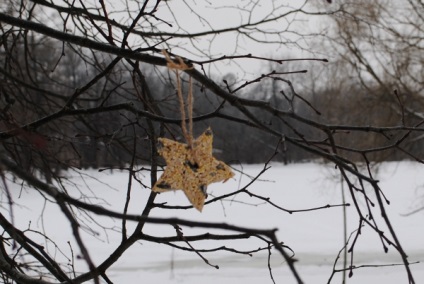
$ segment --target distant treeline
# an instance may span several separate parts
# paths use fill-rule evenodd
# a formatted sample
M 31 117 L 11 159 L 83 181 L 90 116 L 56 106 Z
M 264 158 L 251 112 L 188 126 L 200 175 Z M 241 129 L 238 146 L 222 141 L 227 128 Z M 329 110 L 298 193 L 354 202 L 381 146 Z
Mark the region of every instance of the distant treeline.
M 249 122 L 238 110 L 197 85 L 193 86 L 194 98 L 194 131 L 197 136 L 210 126 L 214 133 L 214 155 L 228 163 L 263 163 L 272 157 L 274 161 L 292 163 L 316 158 L 313 154 L 293 145 L 290 139 L 319 146 L 327 136 L 314 123 L 332 125 L 362 127 L 391 127 L 405 123 L 412 125 L 421 123 L 416 115 L 412 116 L 407 114 L 420 107 L 416 100 L 398 90 L 398 98 L 386 88 L 366 89 L 356 82 L 347 80 L 341 74 L 337 76 L 321 74 L 319 80 L 308 74 L 294 74 L 283 81 L 271 75 L 249 89 L 244 89 L 235 93 L 242 99 L 266 101 L 271 106 L 287 114 L 283 116 L 271 116 L 252 106 L 251 111 L 271 129 L 283 130 L 284 137 L 273 136 L 251 126 Z M 179 124 L 149 119 L 124 108 L 113 108 L 122 103 L 146 113 L 159 114 L 167 118 L 180 119 L 180 110 L 176 93 L 175 78 L 165 68 L 157 69 L 145 65 L 143 78 L 148 81 L 149 90 L 143 90 L 150 98 L 149 104 L 141 97 L 130 66 L 122 65 L 88 88 L 76 103 L 66 106 L 65 111 L 72 111 L 73 115 L 56 116 L 54 122 L 39 127 L 22 130 L 22 134 L 11 138 L 2 137 L 1 150 L 27 168 L 33 167 L 53 172 L 70 167 L 87 168 L 120 168 L 132 163 L 148 165 L 152 158 L 153 141 L 149 135 L 148 127 L 155 127 L 157 136 L 164 136 L 183 141 Z M 105 62 L 110 62 L 111 58 L 91 58 L 82 52 L 76 53 L 69 52 L 55 68 L 61 50 L 45 41 L 33 45 L 32 53 L 37 56 L 38 63 L 25 67 L 25 58 L 7 63 L 8 69 L 0 69 L 3 77 L 2 92 L 2 103 L 8 108 L 2 115 L 1 128 L 7 130 L 14 129 L 63 111 L 68 99 L 87 86 L 86 74 L 96 74 L 102 72 Z M 357 132 L 340 128 L 335 137 L 347 148 L 358 150 L 345 152 L 349 159 L 359 159 L 363 153 L 361 149 L 367 149 L 367 158 L 374 161 L 393 160 L 424 156 L 422 137 L 405 132 L 391 138 L 389 129 L 385 133 Z M 229 74 L 223 78 L 214 79 L 225 88 L 235 89 L 239 83 Z M 404 149 L 411 152 L 384 150 L 384 145 L 389 145 L 402 141 Z M 68 85 L 59 84 L 63 78 L 67 79 Z M 183 88 L 186 92 L 188 87 L 186 80 Z M 323 149 L 330 152 L 335 149 Z
M 351 126 L 366 128 L 371 126 L 376 127 L 390 127 L 402 124 L 402 119 L 411 123 L 416 117 L 402 117 L 401 109 L 393 104 L 387 97 L 394 96 L 378 89 L 366 90 L 355 85 L 350 88 L 337 89 L 330 86 L 311 93 L 304 89 L 298 92 L 308 103 L 297 98 L 286 89 L 283 95 L 277 87 L 272 88 L 267 84 L 263 84 L 239 95 L 244 98 L 267 101 L 273 106 L 314 122 L 330 125 Z M 295 146 L 282 137 L 278 138 L 249 125 L 243 116 L 227 102 L 222 106 L 220 100 L 202 90 L 201 86 L 194 86 L 194 117 L 201 117 L 219 110 L 221 116 L 194 122 L 194 133 L 199 136 L 206 128 L 211 127 L 214 134 L 214 155 L 229 163 L 263 163 L 272 157 L 274 161 L 293 163 L 316 158 L 313 154 Z M 132 113 L 124 111 L 115 111 L 90 115 L 84 122 L 76 121 L 73 128 L 69 130 L 72 147 L 60 148 L 61 155 L 66 156 L 77 167 L 122 167 L 130 163 L 135 149 L 138 163 L 148 162 L 151 158 L 151 142 L 146 129 L 148 121 L 144 117 L 137 118 Z M 270 128 L 279 130 L 283 129 L 286 137 L 318 143 L 327 136 L 316 128 L 312 128 L 307 124 L 289 115 L 285 118 L 264 116 L 260 110 L 252 109 L 258 119 L 267 123 Z M 357 133 L 341 129 L 335 139 L 347 148 L 358 149 L 358 153 L 345 153 L 353 160 L 362 158 L 360 150 L 394 144 L 403 136 L 389 137 L 370 132 Z M 155 72 L 147 74 L 151 89 L 151 93 L 165 117 L 180 119 L 179 107 L 175 87 L 172 82 L 164 83 L 164 78 Z M 412 158 L 407 154 L 391 148 L 386 151 L 371 151 L 366 155 L 371 161 L 398 160 Z M 139 109 L 143 109 L 143 104 L 128 90 L 128 94 L 108 98 L 104 106 L 130 102 Z M 176 140 L 183 141 L 180 126 L 176 124 L 165 124 L 165 135 Z M 424 157 L 423 143 L 406 143 L 406 149 L 415 156 Z M 413 141 L 421 138 L 416 135 L 410 136 L 406 133 L 402 133 L 409 140 Z M 157 128 L 157 133 L 161 132 L 161 123 L 149 121 Z M 228 120 L 227 117 L 238 118 L 241 120 Z M 122 78 L 123 83 L 131 78 Z M 406 104 L 414 105 L 406 100 Z

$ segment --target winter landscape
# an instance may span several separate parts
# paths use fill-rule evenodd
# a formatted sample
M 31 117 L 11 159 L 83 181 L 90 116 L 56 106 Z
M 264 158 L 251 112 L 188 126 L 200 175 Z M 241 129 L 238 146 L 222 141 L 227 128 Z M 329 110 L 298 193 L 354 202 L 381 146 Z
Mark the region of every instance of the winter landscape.
M 341 207 L 289 214 L 256 199 L 242 194 L 205 207 L 202 214 L 193 209 L 178 212 L 155 209 L 151 216 L 176 217 L 193 220 L 220 222 L 257 228 L 278 228 L 278 238 L 295 252 L 296 265 L 305 283 L 328 283 L 336 258 L 343 245 L 343 216 Z M 197 255 L 191 252 L 184 252 L 163 245 L 141 241 L 134 249 L 124 254 L 120 261 L 111 267 L 109 276 L 114 283 L 136 283 L 142 282 L 171 283 L 232 283 L 240 281 L 244 283 L 272 283 L 268 266 L 268 255 L 266 251 L 249 256 L 226 252 L 204 254 L 211 264 L 218 265 L 219 269 L 209 266 Z M 424 240 L 423 211 L 406 216 L 424 205 L 424 178 L 422 166 L 409 162 L 391 162 L 376 166 L 376 176 L 391 204 L 385 207 L 411 263 L 420 262 L 410 265 L 417 283 L 424 281 Z M 270 198 L 278 205 L 288 210 L 313 208 L 328 205 L 342 204 L 340 178 L 333 166 L 316 163 L 305 163 L 286 165 L 276 163 L 250 188 L 252 192 Z M 65 218 L 56 205 L 48 202 L 35 190 L 13 185 L 10 189 L 17 205 L 14 211 L 16 226 L 22 229 L 27 227 L 44 232 L 54 239 L 59 248 L 53 247 L 51 243 L 46 246 L 46 250 L 60 259 L 62 252 L 69 253 L 68 240 L 76 247 L 72 234 Z M 348 278 L 347 283 L 383 283 L 390 284 L 407 283 L 406 273 L 398 253 L 391 247 L 386 255 L 376 233 L 365 227 L 354 250 L 353 265 L 358 267 L 362 265 L 369 266 L 354 270 L 353 278 Z M 124 202 L 127 174 L 117 172 L 113 174 L 92 170 L 84 172 L 85 177 L 66 173 L 80 190 L 69 194 L 78 197 L 100 196 L 90 202 L 119 210 Z M 103 261 L 121 239 L 120 223 L 107 218 L 85 221 L 84 239 L 94 261 Z M 244 173 L 223 184 L 212 184 L 209 189 L 211 196 L 233 191 L 242 187 L 250 181 L 249 176 L 254 176 L 262 170 L 263 165 L 233 166 Z M 284 260 L 274 249 L 271 256 L 272 273 L 276 283 L 296 283 Z M 130 213 L 138 214 L 148 198 L 149 189 L 137 188 L 132 191 Z M 182 191 L 160 194 L 157 201 L 177 205 L 186 205 L 188 202 Z M 171 226 L 149 225 L 145 231 L 160 236 L 171 236 L 176 233 Z M 228 247 L 247 249 L 257 248 L 254 239 L 223 243 Z M 357 214 L 351 205 L 347 210 L 349 234 L 357 229 Z M 191 243 L 198 249 L 213 247 L 213 241 Z M 86 265 L 84 261 L 75 257 L 75 267 L 84 270 Z M 340 283 L 341 275 L 339 271 L 330 283 Z M 7 207 L 3 206 L 1 214 L 8 215 Z M 342 256 L 335 267 L 342 268 Z M 40 235 L 39 243 L 44 245 L 45 241 Z M 381 218 L 376 219 L 382 224 Z M 384 266 L 378 268 L 373 265 Z
M 223 1 L 195 0 L 9 0 L 0 2 L 0 284 L 236 283 L 333 284 L 424 284 L 424 4 L 422 0 L 301 0 L 227 0 Z

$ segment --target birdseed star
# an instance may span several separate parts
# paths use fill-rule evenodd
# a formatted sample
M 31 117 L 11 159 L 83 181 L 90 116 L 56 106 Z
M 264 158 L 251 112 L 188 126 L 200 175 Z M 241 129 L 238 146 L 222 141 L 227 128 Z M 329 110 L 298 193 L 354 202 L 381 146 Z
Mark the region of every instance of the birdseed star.
M 211 129 L 209 128 L 193 142 L 191 149 L 189 145 L 164 138 L 159 138 L 159 154 L 165 159 L 167 166 L 164 172 L 153 188 L 152 190 L 156 192 L 164 192 L 174 190 L 183 190 L 185 194 L 191 203 L 197 210 L 202 211 L 207 194 L 206 189 L 209 184 L 221 181 L 225 182 L 234 175 L 229 166 L 222 162 L 215 159 L 212 155 L 212 149 L 213 135 Z

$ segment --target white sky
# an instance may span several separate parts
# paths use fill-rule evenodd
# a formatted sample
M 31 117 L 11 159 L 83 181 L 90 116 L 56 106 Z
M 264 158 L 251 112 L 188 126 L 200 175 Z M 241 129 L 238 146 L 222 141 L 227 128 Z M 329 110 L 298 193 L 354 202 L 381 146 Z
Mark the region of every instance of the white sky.
M 310 17 L 306 18 L 299 14 L 294 14 L 258 27 L 266 30 L 279 33 L 266 35 L 257 33 L 253 35 L 258 39 L 271 42 L 292 41 L 292 44 L 271 44 L 259 43 L 245 36 L 238 36 L 234 33 L 224 33 L 213 37 L 206 37 L 193 41 L 184 41 L 179 44 L 180 48 L 175 48 L 175 52 L 189 56 L 185 48 L 199 56 L 200 59 L 205 59 L 203 55 L 192 49 L 192 45 L 204 51 L 209 55 L 216 58 L 224 55 L 243 54 L 251 53 L 252 55 L 270 57 L 281 59 L 302 56 L 301 50 L 296 46 L 294 42 L 306 48 L 307 44 L 292 32 L 304 33 L 311 28 L 310 22 L 314 20 Z M 207 1 L 185 1 L 197 11 L 204 21 L 199 21 L 199 17 L 194 14 L 187 6 L 182 4 L 183 1 L 169 1 L 169 10 L 164 9 L 159 11 L 157 15 L 166 19 L 171 19 L 170 11 L 172 11 L 182 30 L 190 32 L 198 32 L 210 29 L 217 29 L 233 27 L 242 23 L 253 22 L 277 16 L 290 11 L 303 5 L 304 1 L 259 1 L 258 5 L 249 1 L 236 1 L 232 0 L 211 1 L 209 5 Z M 240 59 L 235 61 L 226 61 L 209 66 L 212 73 L 220 73 L 224 75 L 229 72 L 242 76 L 244 72 L 251 73 L 256 75 L 266 63 L 255 59 Z M 176 38 L 173 42 L 179 42 Z
M 234 33 L 223 33 L 213 36 L 199 37 L 195 39 L 177 38 L 170 39 L 168 43 L 173 46 L 171 52 L 197 60 L 208 60 L 207 55 L 215 58 L 225 55 L 239 55 L 251 53 L 252 55 L 270 57 L 281 59 L 306 56 L 311 57 L 311 54 L 302 53 L 300 47 L 309 48 L 308 44 L 296 33 L 307 34 L 317 26 L 316 18 L 295 13 L 258 27 L 272 33 L 265 36 L 262 32 L 252 34 L 256 39 L 273 42 L 287 42 L 282 44 L 271 44 L 259 43 L 247 37 Z M 168 32 L 183 33 L 203 32 L 211 29 L 215 30 L 237 26 L 243 23 L 254 22 L 278 16 L 303 6 L 308 1 L 262 1 L 228 0 L 201 1 L 187 0 L 172 0 L 170 1 L 162 1 L 155 16 L 171 24 L 172 28 L 160 21 L 150 18 L 155 28 Z M 218 64 L 208 64 L 204 66 L 210 74 L 224 75 L 230 72 L 236 75 L 240 80 L 245 74 L 247 78 L 258 76 L 266 62 L 253 59 L 223 60 Z M 105 2 L 110 18 L 119 22 L 129 24 L 139 11 L 143 1 L 115 1 L 109 0 Z M 148 46 L 138 37 L 132 37 L 133 48 Z M 39 14 L 39 19 L 48 18 L 53 19 L 51 11 L 45 10 Z M 99 1 L 84 1 L 86 7 L 100 7 Z M 51 27 L 61 30 L 63 29 L 63 23 L 59 18 L 55 24 L 50 24 Z M 114 33 L 118 38 L 122 36 L 122 32 L 118 28 L 114 28 Z M 63 6 L 63 1 L 56 0 L 57 4 Z M 68 21 L 67 28 L 72 27 L 72 22 Z M 99 34 L 96 39 L 105 41 Z M 75 1 L 75 6 L 80 7 L 79 1 Z M 139 21 L 145 27 L 147 22 Z M 311 11 L 313 7 L 303 9 Z M 167 47 L 163 44 L 156 47 Z M 127 12 L 127 4 L 131 12 Z M 152 6 L 157 1 L 151 1 Z M 309 37 L 308 41 L 315 37 Z

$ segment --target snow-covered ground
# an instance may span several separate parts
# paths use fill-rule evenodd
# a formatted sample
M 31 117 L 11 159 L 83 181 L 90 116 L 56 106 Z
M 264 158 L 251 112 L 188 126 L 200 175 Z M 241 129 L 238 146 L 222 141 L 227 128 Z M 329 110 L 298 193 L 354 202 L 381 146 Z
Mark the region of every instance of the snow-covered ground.
M 206 206 L 201 214 L 195 210 L 173 210 L 153 209 L 152 216 L 164 217 L 171 216 L 185 219 L 226 223 L 253 228 L 278 228 L 278 238 L 296 252 L 296 267 L 305 283 L 327 283 L 336 257 L 343 244 L 343 220 L 342 207 L 335 207 L 314 211 L 289 214 L 245 194 L 241 194 L 231 199 Z M 268 268 L 267 251 L 248 256 L 224 251 L 203 254 L 212 265 L 219 265 L 219 270 L 209 266 L 196 254 L 177 250 L 167 246 L 142 241 L 124 254 L 122 258 L 110 269 L 108 275 L 114 283 L 217 283 L 272 283 Z M 421 261 L 411 266 L 416 283 L 424 283 L 424 211 L 408 216 L 404 215 L 424 205 L 424 166 L 410 162 L 384 163 L 378 167 L 376 174 L 385 195 L 392 202 L 386 209 L 410 262 Z M 342 204 L 340 178 L 334 167 L 316 163 L 287 165 L 275 164 L 248 189 L 256 194 L 268 197 L 279 206 L 288 209 L 305 209 L 332 204 Z M 70 256 L 70 248 L 67 242 L 74 243 L 69 227 L 60 211 L 55 204 L 44 202 L 44 198 L 35 190 L 23 189 L 9 183 L 16 204 L 14 214 L 16 226 L 23 230 L 29 227 L 34 230 L 42 230 L 52 237 L 61 251 L 50 243 L 43 243 L 50 254 L 61 260 L 61 252 Z M 127 173 L 98 172 L 93 170 L 84 172 L 84 180 L 74 172 L 66 173 L 74 184 L 69 184 L 69 189 L 73 188 L 71 194 L 83 198 L 93 197 L 92 202 L 121 212 L 125 201 L 128 177 Z M 97 265 L 111 253 L 121 240 L 121 221 L 105 218 L 97 218 L 93 220 L 80 213 L 86 225 L 84 239 L 94 260 Z M 384 253 L 379 237 L 368 228 L 364 228 L 354 250 L 354 266 L 402 263 L 398 254 L 391 246 L 388 253 Z M 355 270 L 353 277 L 348 279 L 347 283 L 384 283 L 389 284 L 408 283 L 404 267 L 400 266 L 368 267 Z M 273 251 L 271 262 L 273 277 L 277 283 L 297 283 L 278 251 Z M 254 238 L 235 242 L 224 241 L 192 242 L 193 246 L 198 249 L 222 246 L 233 247 L 244 250 L 255 249 L 264 244 Z M 211 195 L 215 196 L 239 189 L 251 181 L 247 175 L 237 174 L 236 178 L 223 184 L 212 184 L 208 190 Z M 132 191 L 130 213 L 139 214 L 144 207 L 149 190 L 135 184 Z M 183 193 L 179 192 L 160 194 L 156 201 L 176 205 L 189 204 Z M 175 231 L 171 226 L 147 225 L 145 232 L 152 235 L 165 236 L 175 236 Z M 348 233 L 357 229 L 359 219 L 352 205 L 348 209 Z M 253 176 L 260 172 L 264 165 L 234 166 L 242 172 Z M 86 267 L 84 261 L 75 258 L 76 268 L 83 271 Z M 184 235 L 204 232 L 204 230 L 184 228 Z M 2 214 L 9 217 L 5 203 L 6 195 L 2 194 Z M 337 273 L 331 283 L 340 283 L 341 273 Z M 147 183 L 149 178 L 147 174 L 139 177 Z M 34 232 L 27 235 L 42 240 Z M 385 228 L 383 221 L 378 219 L 381 228 Z M 78 253 L 77 246 L 73 244 L 74 254 Z M 336 267 L 341 269 L 341 259 Z M 376 218 L 381 216 L 375 210 Z

